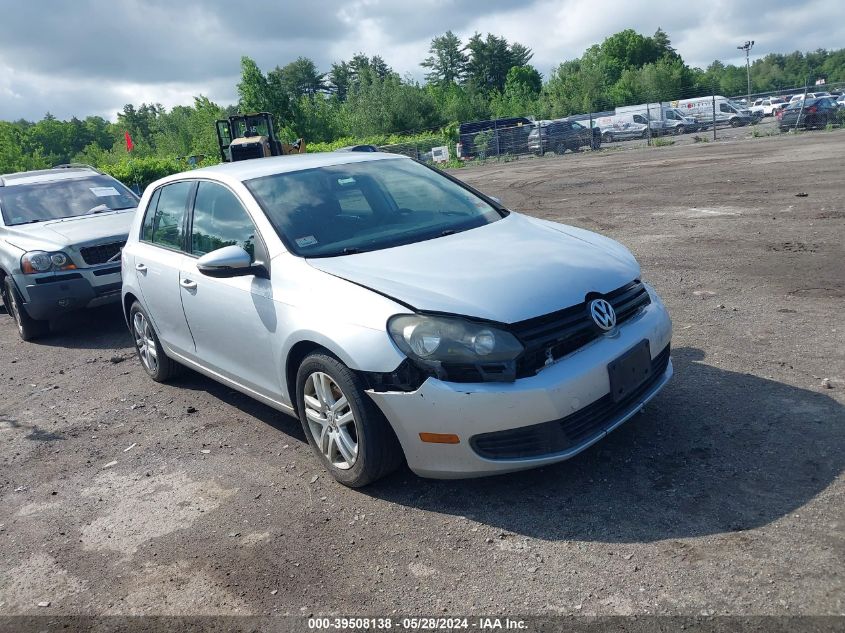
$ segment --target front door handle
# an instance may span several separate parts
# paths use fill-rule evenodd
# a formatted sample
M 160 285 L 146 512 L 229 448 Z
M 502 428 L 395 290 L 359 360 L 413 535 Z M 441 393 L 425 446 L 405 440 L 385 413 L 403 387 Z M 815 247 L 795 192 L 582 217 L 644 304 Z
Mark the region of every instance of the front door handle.
M 187 278 L 182 278 L 184 279 L 180 279 L 180 287 L 190 290 L 195 290 L 197 287 L 197 283 Z
M 147 267 L 146 265 L 142 263 L 138 263 L 135 267 L 138 272 L 145 273 L 147 272 Z

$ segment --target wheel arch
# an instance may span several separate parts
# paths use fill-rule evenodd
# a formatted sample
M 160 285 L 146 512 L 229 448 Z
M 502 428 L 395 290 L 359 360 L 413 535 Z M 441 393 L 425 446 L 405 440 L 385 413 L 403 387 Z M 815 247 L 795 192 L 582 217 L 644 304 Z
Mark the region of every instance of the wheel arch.
M 139 301 L 138 297 L 134 293 L 130 291 L 126 292 L 122 298 L 122 303 L 124 318 L 128 328 L 130 326 L 129 319 L 129 312 L 132 305 L 135 301 Z
M 343 362 L 338 356 L 324 345 L 315 341 L 308 339 L 304 339 L 299 341 L 292 346 L 287 354 L 284 365 L 284 379 L 290 401 L 295 413 L 299 416 L 298 406 L 296 396 L 296 378 L 299 367 L 307 356 L 317 351 L 323 352 Z

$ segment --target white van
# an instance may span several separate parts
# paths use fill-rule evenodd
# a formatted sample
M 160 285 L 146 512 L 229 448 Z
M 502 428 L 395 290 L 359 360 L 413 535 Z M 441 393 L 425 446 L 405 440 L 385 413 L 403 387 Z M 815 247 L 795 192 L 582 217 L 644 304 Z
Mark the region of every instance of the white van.
M 694 118 L 702 126 L 712 125 L 714 118 L 713 109 L 715 100 L 715 125 L 730 125 L 734 127 L 751 124 L 751 115 L 739 109 L 727 98 L 723 96 L 706 96 L 693 99 L 687 99 L 670 102 L 672 107 L 676 108 L 686 116 Z
M 671 134 L 680 134 L 697 130 L 699 126 L 694 118 L 686 115 L 668 102 L 619 107 L 615 108 L 616 116 L 633 115 L 639 115 L 652 121 L 652 133 Z M 654 121 L 660 122 L 656 127 Z

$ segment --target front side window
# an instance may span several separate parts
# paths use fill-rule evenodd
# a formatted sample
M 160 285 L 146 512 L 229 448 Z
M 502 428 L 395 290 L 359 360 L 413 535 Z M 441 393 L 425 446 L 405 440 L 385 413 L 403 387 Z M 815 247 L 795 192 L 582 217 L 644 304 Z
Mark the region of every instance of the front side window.
M 163 186 L 153 196 L 147 210 L 142 230 L 141 239 L 163 247 L 182 250 L 184 242 L 184 221 L 188 197 L 194 183 L 186 181 Z
M 249 253 L 254 259 L 255 249 L 256 230 L 251 219 L 237 197 L 227 187 L 211 182 L 199 182 L 194 207 L 191 235 L 191 253 L 200 256 L 223 247 L 233 245 L 239 246 Z
M 138 201 L 137 196 L 111 176 L 97 174 L 88 177 L 78 178 L 68 178 L 47 182 L 12 185 L 0 188 L 0 206 L 5 224 L 11 226 L 136 208 Z
M 500 220 L 507 212 L 499 211 L 473 193 L 433 170 L 408 159 L 383 159 L 276 174 L 251 180 L 245 183 L 291 251 L 302 257 L 327 257 L 381 249 L 422 241 L 476 228 Z

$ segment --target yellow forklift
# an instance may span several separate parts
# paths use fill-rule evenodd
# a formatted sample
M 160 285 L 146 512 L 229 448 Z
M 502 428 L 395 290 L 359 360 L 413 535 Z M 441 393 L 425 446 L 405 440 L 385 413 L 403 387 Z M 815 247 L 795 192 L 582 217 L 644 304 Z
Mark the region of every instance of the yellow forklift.
M 305 153 L 306 147 L 304 140 L 300 138 L 293 144 L 281 143 L 275 134 L 272 114 L 266 112 L 234 115 L 216 122 L 216 129 L 220 154 L 222 162 L 232 162 L 249 159 Z

